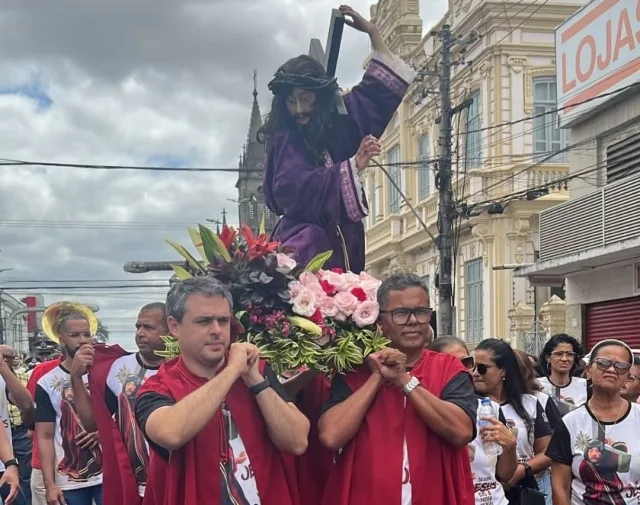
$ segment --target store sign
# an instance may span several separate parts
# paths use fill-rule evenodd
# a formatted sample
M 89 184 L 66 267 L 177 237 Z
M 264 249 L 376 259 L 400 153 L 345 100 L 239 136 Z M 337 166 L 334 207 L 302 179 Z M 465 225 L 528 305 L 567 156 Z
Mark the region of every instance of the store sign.
M 558 104 L 560 120 L 562 127 L 572 123 L 579 117 L 613 97 L 611 96 L 597 98 L 604 94 L 614 92 L 640 81 L 640 4 L 635 0 L 594 0 L 583 8 L 557 28 L 555 32 Z

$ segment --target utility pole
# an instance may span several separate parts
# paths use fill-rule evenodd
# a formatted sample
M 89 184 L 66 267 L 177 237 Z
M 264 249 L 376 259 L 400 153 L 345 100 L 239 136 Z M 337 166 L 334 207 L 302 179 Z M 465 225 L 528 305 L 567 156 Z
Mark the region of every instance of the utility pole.
M 453 111 L 451 107 L 450 92 L 451 70 L 451 49 L 455 41 L 449 26 L 445 24 L 440 32 L 442 68 L 440 79 L 441 116 L 439 145 L 440 153 L 438 165 L 439 179 L 439 230 L 440 234 L 439 255 L 439 301 L 438 314 L 439 318 L 438 331 L 438 336 L 453 336 L 452 277 L 453 235 L 453 204 L 451 147 L 452 143 L 452 119 Z

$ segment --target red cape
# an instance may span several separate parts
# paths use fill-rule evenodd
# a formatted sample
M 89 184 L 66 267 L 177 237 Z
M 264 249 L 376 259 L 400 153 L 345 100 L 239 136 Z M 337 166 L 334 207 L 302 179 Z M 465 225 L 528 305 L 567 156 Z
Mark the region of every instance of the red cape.
M 215 415 L 203 430 L 192 440 L 179 449 L 172 452 L 169 462 L 165 460 L 151 447 L 150 462 L 144 505 L 220 505 L 221 486 L 220 469 L 220 417 Z M 225 399 L 250 459 L 262 505 L 299 505 L 293 457 L 279 451 L 268 437 L 267 428 L 255 399 L 243 382 L 239 379 L 232 387 Z M 138 396 L 151 392 L 162 394 L 179 401 L 206 383 L 207 379 L 194 376 L 186 367 L 180 357 L 163 364 L 158 373 L 146 381 L 139 391 Z M 264 370 L 265 363 L 261 360 L 259 369 Z
M 116 422 L 113 418 L 105 402 L 108 374 L 114 361 L 123 356 L 131 354 L 117 345 L 109 346 L 102 344 L 96 344 L 94 363 L 90 369 L 88 377 L 95 420 L 98 428 L 103 455 L 103 502 L 107 505 L 140 505 L 142 501 L 138 491 L 138 487 L 126 447 Z
M 403 437 L 406 436 L 411 477 L 412 493 L 412 505 L 475 505 L 474 490 L 467 447 L 454 448 L 429 429 L 411 401 L 407 400 L 405 409 L 405 395 L 396 387 L 386 386 L 377 395 L 366 415 L 355 437 L 344 447 L 331 473 L 322 502 L 325 505 L 366 505 L 373 504 L 400 505 L 401 500 Z M 446 354 L 424 351 L 422 356 L 410 372 L 421 381 L 421 386 L 439 397 L 444 387 L 454 376 L 464 371 L 459 359 Z M 370 375 L 369 368 L 365 365 L 346 375 L 345 380 L 353 392 L 365 383 Z
M 324 490 L 333 465 L 333 453 L 322 445 L 319 440 L 318 421 L 322 407 L 329 400 L 330 383 L 323 374 L 318 374 L 302 391 L 301 401 L 297 403 L 300 410 L 311 422 L 307 452 L 296 458 L 297 477 L 301 503 L 305 505 L 320 505 Z

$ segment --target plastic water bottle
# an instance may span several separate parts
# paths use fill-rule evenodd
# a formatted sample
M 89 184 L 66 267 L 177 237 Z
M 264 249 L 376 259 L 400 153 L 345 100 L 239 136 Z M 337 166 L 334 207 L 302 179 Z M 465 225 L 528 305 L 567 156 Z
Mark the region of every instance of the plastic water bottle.
M 481 418 L 486 417 L 495 419 L 496 417 L 491 401 L 487 396 L 481 399 L 481 405 L 477 413 L 478 417 L 479 428 L 491 425 L 491 422 Z M 483 442 L 483 445 L 486 455 L 490 457 L 495 456 L 499 456 L 502 452 L 502 447 L 495 442 Z

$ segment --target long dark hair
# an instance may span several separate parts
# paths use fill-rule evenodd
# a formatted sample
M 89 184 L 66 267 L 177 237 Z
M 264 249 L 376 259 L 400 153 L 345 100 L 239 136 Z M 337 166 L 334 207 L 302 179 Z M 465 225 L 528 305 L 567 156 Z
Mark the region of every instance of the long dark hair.
M 330 87 L 312 90 L 316 95 L 315 109 L 308 123 L 302 127 L 298 124 L 287 109 L 286 100 L 296 86 L 292 84 L 280 84 L 273 89 L 274 93 L 271 109 L 257 135 L 258 142 L 267 144 L 277 133 L 288 130 L 296 130 L 300 132 L 306 148 L 309 161 L 314 164 L 320 165 L 324 164 L 324 152 L 329 144 L 329 136 L 336 122 L 337 114 L 335 106 L 335 98 L 336 88 Z M 276 76 L 280 73 L 324 80 L 328 77 L 322 65 L 313 58 L 306 55 L 301 55 L 289 60 L 278 69 Z
M 584 352 L 579 342 L 573 337 L 564 333 L 554 335 L 547 341 L 542 350 L 539 360 L 540 368 L 544 376 L 549 376 L 551 372 L 548 366 L 548 360 L 554 350 L 561 344 L 567 344 L 571 345 L 576 356 L 574 363 L 570 371 L 570 375 L 574 374 L 575 369 L 579 366 L 581 361 L 584 356 Z
M 518 359 L 514 351 L 509 344 L 500 339 L 494 338 L 490 338 L 481 341 L 477 346 L 475 350 L 481 350 L 491 352 L 495 363 L 498 368 L 505 371 L 505 379 L 503 382 L 504 391 L 508 401 L 513 407 L 515 411 L 524 421 L 530 434 L 533 429 L 534 421 L 526 410 L 523 404 L 523 396 L 528 393 L 527 385 L 521 371 Z
M 538 392 L 542 391 L 542 388 L 537 380 L 534 366 L 529 358 L 529 355 L 523 351 L 515 349 L 514 351 L 518 360 L 519 366 L 527 387 L 527 393 L 534 395 Z

